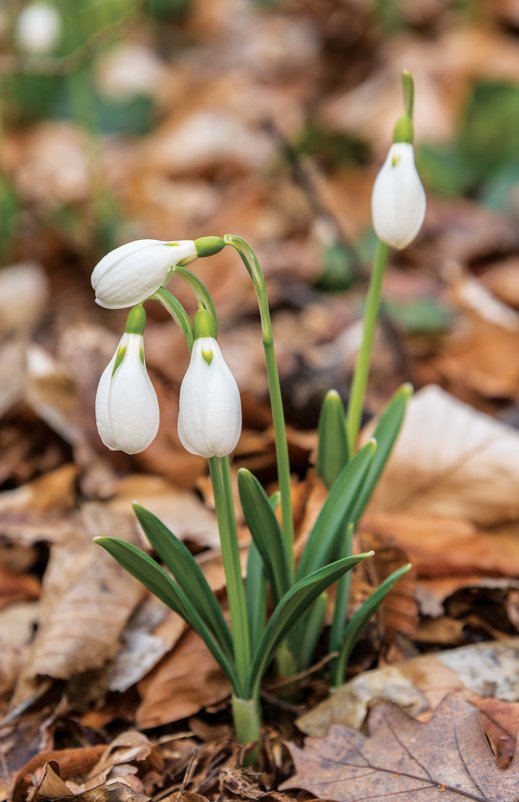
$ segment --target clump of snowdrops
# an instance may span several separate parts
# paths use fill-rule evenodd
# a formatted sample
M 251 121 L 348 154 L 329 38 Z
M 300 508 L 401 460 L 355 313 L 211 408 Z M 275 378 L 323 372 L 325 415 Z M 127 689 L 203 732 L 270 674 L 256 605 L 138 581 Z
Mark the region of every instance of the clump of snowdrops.
M 331 689 L 343 683 L 350 654 L 366 623 L 409 565 L 398 569 L 378 587 L 354 616 L 347 622 L 350 571 L 374 553 L 352 554 L 352 536 L 389 456 L 401 426 L 411 389 L 404 385 L 387 404 L 368 443 L 358 449 L 358 436 L 388 248 L 405 248 L 417 235 L 425 215 L 425 194 L 414 165 L 412 112 L 413 84 L 410 74 L 403 72 L 405 111 L 395 126 L 394 142 L 374 184 L 371 212 L 378 241 L 365 309 L 362 341 L 356 365 L 347 413 L 338 394 L 331 390 L 324 399 L 319 424 L 317 471 L 330 490 L 297 563 L 294 558 L 290 471 L 283 408 L 265 280 L 252 247 L 239 236 L 205 237 L 192 241 L 137 240 L 117 248 L 100 261 L 91 276 L 97 303 L 111 309 L 130 307 L 125 332 L 112 359 L 101 377 L 95 405 L 99 434 L 108 448 L 133 454 L 148 447 L 159 428 L 159 405 L 146 369 L 143 334 L 147 323 L 143 302 L 162 303 L 183 331 L 191 357 L 180 391 L 178 435 L 188 452 L 207 458 L 213 488 L 227 586 L 230 626 L 193 555 L 157 517 L 136 503 L 133 509 L 152 547 L 166 568 L 136 546 L 114 537 L 101 537 L 96 540 L 131 574 L 196 630 L 229 680 L 236 737 L 243 744 L 259 742 L 261 719 L 260 694 L 263 676 L 272 663 L 285 679 L 310 666 L 324 623 L 328 589 L 337 582 L 335 606 L 329 636 Z M 252 280 L 258 303 L 276 445 L 279 492 L 269 498 L 255 476 L 245 468 L 238 471 L 239 498 L 252 538 L 244 581 L 241 570 L 229 456 L 239 440 L 241 429 L 240 391 L 217 342 L 217 315 L 210 293 L 189 266 L 199 257 L 209 257 L 226 247 L 235 248 Z M 183 306 L 165 285 L 175 275 L 189 284 L 199 304 L 192 322 Z

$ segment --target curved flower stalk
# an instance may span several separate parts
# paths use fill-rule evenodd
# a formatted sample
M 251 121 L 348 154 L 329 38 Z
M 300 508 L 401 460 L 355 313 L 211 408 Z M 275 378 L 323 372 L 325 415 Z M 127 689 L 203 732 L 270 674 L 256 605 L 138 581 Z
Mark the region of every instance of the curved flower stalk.
M 106 308 L 115 309 L 129 307 L 143 302 L 155 293 L 167 280 L 171 272 L 178 263 L 186 263 L 196 258 L 198 254 L 194 241 L 186 240 L 171 242 L 149 239 L 144 239 L 128 243 L 117 248 L 102 258 L 93 270 L 91 282 L 96 294 L 96 303 Z
M 144 355 L 144 345 L 142 333 L 146 317 L 142 307 L 136 307 L 129 315 L 126 330 L 112 359 L 102 374 L 97 390 L 95 406 L 96 422 L 99 434 L 104 444 L 111 450 L 122 450 L 129 454 L 134 454 L 142 451 L 150 445 L 157 433 L 159 425 L 159 407 L 157 397 L 151 381 L 146 370 Z
M 423 223 L 426 209 L 426 195 L 415 166 L 413 145 L 407 142 L 395 142 L 391 147 L 384 163 L 375 181 L 372 197 L 372 214 L 375 231 L 380 240 L 397 249 L 403 249 L 415 239 Z
M 226 456 L 234 450 L 241 434 L 242 416 L 239 390 L 235 379 L 225 361 L 219 346 L 214 336 L 196 336 L 200 323 L 200 315 L 208 315 L 207 311 L 200 309 L 195 320 L 195 339 L 192 350 L 190 364 L 181 385 L 179 403 L 178 432 L 182 444 L 190 453 L 208 458 Z

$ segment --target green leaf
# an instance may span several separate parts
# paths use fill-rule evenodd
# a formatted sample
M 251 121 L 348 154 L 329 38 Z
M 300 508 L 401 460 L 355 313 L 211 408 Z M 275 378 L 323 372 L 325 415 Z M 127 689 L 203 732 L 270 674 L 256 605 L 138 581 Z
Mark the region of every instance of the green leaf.
M 290 587 L 290 578 L 281 531 L 270 502 L 262 486 L 253 474 L 246 469 L 240 468 L 237 476 L 240 499 L 245 518 L 253 539 L 261 555 L 268 580 L 271 585 L 275 605 Z
M 372 556 L 375 552 L 367 552 L 337 561 L 314 572 L 295 583 L 292 587 L 283 597 L 275 609 L 266 627 L 254 656 L 249 677 L 248 693 L 250 698 L 255 698 L 262 678 L 276 648 L 288 632 L 319 595 L 348 571 L 364 560 Z
M 183 618 L 191 628 L 195 630 L 207 646 L 229 680 L 235 692 L 240 692 L 233 664 L 229 661 L 221 647 L 214 639 L 183 591 L 161 566 L 139 548 L 130 543 L 116 538 L 106 537 L 98 537 L 93 540 L 100 545 L 111 554 L 122 567 L 139 581 L 160 600 Z
M 337 687 L 343 684 L 346 668 L 354 646 L 369 620 L 400 578 L 412 568 L 410 563 L 393 572 L 370 596 L 346 626 L 344 632 L 344 638 L 342 643 L 339 657 L 332 667 L 331 676 L 331 687 Z
M 251 641 L 251 650 L 254 651 L 264 631 L 266 618 L 266 586 L 263 562 L 259 551 L 255 543 L 251 542 L 249 549 L 245 589 Z
M 304 618 L 305 623 L 296 653 L 298 660 L 298 669 L 302 670 L 308 667 L 311 663 L 322 630 L 327 609 L 328 597 L 326 593 L 321 593 L 306 614 Z M 296 633 L 299 634 L 299 628 Z
M 318 427 L 318 439 L 317 472 L 328 488 L 330 488 L 348 461 L 349 457 L 348 443 L 345 422 L 345 409 L 339 394 L 336 390 L 330 390 L 325 397 L 321 409 Z
M 397 391 L 384 410 L 372 436 L 377 441 L 377 449 L 368 471 L 366 479 L 357 496 L 349 520 L 353 522 L 356 527 L 366 507 L 384 469 L 400 430 L 403 422 L 408 402 L 414 390 L 410 384 L 404 384 Z
M 186 595 L 202 620 L 216 639 L 229 659 L 233 660 L 233 649 L 231 635 L 217 600 L 197 562 L 186 547 L 155 515 L 135 502 L 133 508 L 141 526 L 150 544 L 171 572 Z
M 313 527 L 300 560 L 297 573 L 298 578 L 304 577 L 329 562 L 337 543 L 337 538 L 346 525 L 352 518 L 352 512 L 355 507 L 357 498 L 362 489 L 377 448 L 376 440 L 370 440 L 350 461 L 343 469 L 334 483 Z

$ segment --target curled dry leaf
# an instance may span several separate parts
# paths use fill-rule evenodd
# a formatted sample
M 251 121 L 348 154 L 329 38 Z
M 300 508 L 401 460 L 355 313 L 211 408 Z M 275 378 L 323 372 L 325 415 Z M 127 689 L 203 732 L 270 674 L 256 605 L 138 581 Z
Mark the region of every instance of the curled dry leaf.
M 117 651 L 120 637 L 129 616 L 143 595 L 143 588 L 137 581 L 127 575 L 110 556 L 92 542 L 93 536 L 116 531 L 119 537 L 135 542 L 137 530 L 129 517 L 111 512 L 103 505 L 91 504 L 83 510 L 83 527 L 79 521 L 75 530 L 66 541 L 54 545 L 43 583 L 40 627 L 32 646 L 31 653 L 17 684 L 13 704 L 17 705 L 33 693 L 36 678 L 43 675 L 66 680 L 85 671 L 102 667 Z
M 382 701 L 395 703 L 413 716 L 427 719 L 449 692 L 464 691 L 469 695 L 490 696 L 507 701 L 519 701 L 519 638 L 510 638 L 499 642 L 483 643 L 421 656 L 378 669 L 360 674 L 335 692 L 332 696 L 298 719 L 297 724 L 303 732 L 316 736 L 323 736 L 334 723 L 360 729 L 370 708 L 378 702 Z
M 483 802 L 510 802 L 516 798 L 519 785 L 519 762 L 515 762 L 504 772 L 497 766 L 480 726 L 478 710 L 459 696 L 453 694 L 445 699 L 427 724 L 418 722 L 395 706 L 380 705 L 371 712 L 369 723 L 370 737 L 341 726 L 334 727 L 325 739 L 311 738 L 303 749 L 290 745 L 297 772 L 282 788 L 303 788 L 322 799 L 333 799 L 339 802 L 376 802 L 384 797 L 402 801 L 417 798 L 425 802 L 462 802 L 467 799 Z

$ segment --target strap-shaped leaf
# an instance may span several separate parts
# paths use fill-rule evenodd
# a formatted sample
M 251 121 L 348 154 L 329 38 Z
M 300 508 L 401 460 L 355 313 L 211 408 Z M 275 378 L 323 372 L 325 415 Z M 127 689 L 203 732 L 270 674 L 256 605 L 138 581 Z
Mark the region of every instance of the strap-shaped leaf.
M 376 450 L 376 444 L 375 440 L 370 440 L 350 461 L 343 469 L 334 483 L 313 527 L 300 560 L 297 573 L 298 578 L 303 577 L 318 569 L 329 562 L 336 546 L 337 538 L 351 518 L 352 512 L 355 506 L 357 497 L 361 490 Z
M 373 435 L 377 443 L 377 450 L 370 467 L 365 481 L 357 498 L 350 520 L 357 525 L 366 507 L 389 457 L 403 422 L 408 402 L 412 394 L 412 385 L 404 384 L 396 392 L 386 407 L 380 418 Z
M 304 625 L 301 632 L 302 637 L 299 642 L 299 646 L 296 653 L 298 658 L 298 670 L 303 670 L 311 664 L 318 641 L 321 634 L 327 609 L 328 598 L 326 593 L 321 593 L 304 616 Z M 298 627 L 296 634 L 300 634 Z
M 253 541 L 250 545 L 247 564 L 247 571 L 245 587 L 251 643 L 251 650 L 254 651 L 264 631 L 266 618 L 266 585 L 263 561 L 256 545 Z
M 242 509 L 253 539 L 261 555 L 264 564 L 266 576 L 271 585 L 275 605 L 290 587 L 289 574 L 281 531 L 270 502 L 262 486 L 251 472 L 243 468 L 238 471 L 238 487 Z
M 255 698 L 260 682 L 276 648 L 289 631 L 318 596 L 346 572 L 353 569 L 360 562 L 372 556 L 375 552 L 367 552 L 337 561 L 318 570 L 295 583 L 292 587 L 284 596 L 276 607 L 266 627 L 253 659 L 249 679 L 248 692 L 251 698 Z
M 140 505 L 135 503 L 133 507 L 140 524 L 150 544 L 171 572 L 201 618 L 218 642 L 229 659 L 233 659 L 233 651 L 231 635 L 216 598 L 199 566 L 189 550 L 165 525 L 160 519 Z
M 345 421 L 345 409 L 339 394 L 336 390 L 330 390 L 326 395 L 322 404 L 319 418 L 318 433 L 317 473 L 329 489 L 349 460 L 349 452 Z
M 168 575 L 166 571 L 144 552 L 136 546 L 120 539 L 109 537 L 100 537 L 93 539 L 112 555 L 120 565 L 169 607 L 183 618 L 189 626 L 197 632 L 209 649 L 229 680 L 236 694 L 240 694 L 240 689 L 232 663 L 228 659 L 218 643 L 214 639 L 185 594 L 178 584 Z
M 368 598 L 346 626 L 339 656 L 336 662 L 332 665 L 331 682 L 332 687 L 337 687 L 343 684 L 346 668 L 354 646 L 359 637 L 369 620 L 400 578 L 410 570 L 412 564 L 407 564 L 396 570 L 389 576 L 381 584 Z

